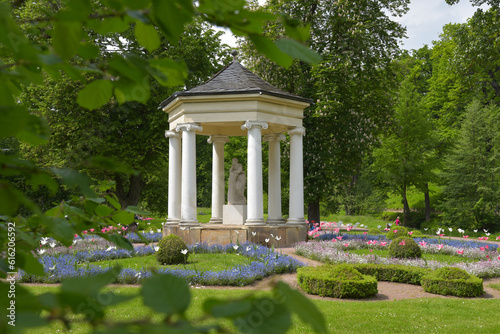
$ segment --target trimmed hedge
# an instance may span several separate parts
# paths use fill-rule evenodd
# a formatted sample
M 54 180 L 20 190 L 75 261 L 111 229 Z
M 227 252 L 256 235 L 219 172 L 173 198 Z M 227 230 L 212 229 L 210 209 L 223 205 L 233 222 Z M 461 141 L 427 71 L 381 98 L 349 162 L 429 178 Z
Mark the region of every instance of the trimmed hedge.
M 483 280 L 475 276 L 468 274 L 465 270 L 458 268 L 453 268 L 450 267 L 446 268 L 441 268 L 429 274 L 422 277 L 421 284 L 425 292 L 444 295 L 451 295 L 459 297 L 477 297 L 484 294 L 483 285 Z
M 408 235 L 408 230 L 406 227 L 402 226 L 397 226 L 393 225 L 386 235 L 387 239 L 392 239 L 390 240 L 400 237 L 407 237 Z M 393 232 L 396 231 L 398 232 Z
M 373 276 L 379 281 L 385 281 L 403 283 L 416 285 L 420 285 L 422 277 L 429 274 L 433 272 L 431 269 L 414 267 L 399 265 L 368 264 L 353 264 L 352 266 L 362 274 L 367 275 Z
M 374 276 L 363 275 L 354 269 L 352 265 L 344 264 L 338 265 L 324 265 L 317 267 L 306 267 L 298 268 L 297 273 L 297 278 L 299 286 L 307 293 L 312 294 L 337 298 L 349 298 L 358 299 L 371 297 L 378 293 L 377 285 L 377 281 Z
M 161 239 L 158 243 L 159 249 L 156 253 L 156 258 L 159 263 L 163 265 L 168 265 L 186 263 L 189 253 L 184 254 L 181 252 L 189 249 L 185 243 L 179 236 L 171 234 Z
M 393 239 L 388 248 L 388 253 L 390 257 L 399 258 L 421 258 L 421 249 L 417 243 L 410 237 L 404 236 Z

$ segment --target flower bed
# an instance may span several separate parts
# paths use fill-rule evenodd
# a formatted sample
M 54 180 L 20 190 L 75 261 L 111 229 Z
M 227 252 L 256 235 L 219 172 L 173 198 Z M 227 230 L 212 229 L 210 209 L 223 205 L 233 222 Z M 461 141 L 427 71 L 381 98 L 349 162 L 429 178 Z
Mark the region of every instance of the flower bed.
M 200 244 L 188 246 L 191 253 L 233 253 L 248 257 L 251 261 L 248 265 L 240 266 L 221 271 L 202 271 L 162 268 L 156 270 L 160 273 L 169 274 L 186 279 L 190 284 L 213 285 L 230 285 L 243 286 L 270 275 L 293 272 L 304 264 L 290 257 L 281 255 L 263 246 L 248 243 L 241 245 L 227 245 L 227 246 Z M 76 252 L 72 254 L 44 255 L 39 256 L 39 260 L 44 266 L 45 276 L 36 276 L 20 271 L 18 281 L 22 283 L 32 282 L 41 283 L 58 283 L 64 278 L 80 276 L 92 276 L 112 269 L 89 264 L 84 267 L 79 267 L 78 264 L 95 261 L 150 255 L 155 252 L 155 246 L 137 246 L 133 252 L 108 246 L 108 249 Z M 117 283 L 132 284 L 140 283 L 144 279 L 151 276 L 151 272 L 147 270 L 137 270 L 125 268 L 119 273 Z
M 405 259 L 387 258 L 374 255 L 362 255 L 349 253 L 349 250 L 360 249 L 387 249 L 388 242 L 376 242 L 357 238 L 352 238 L 349 240 L 335 241 L 303 242 L 299 243 L 295 246 L 296 254 L 322 262 L 335 264 L 340 263 L 349 263 L 353 264 L 360 263 L 391 264 L 403 265 L 424 268 L 437 269 L 445 267 L 455 267 L 463 269 L 470 274 L 483 278 L 492 277 L 500 277 L 500 258 L 496 252 L 491 247 L 488 249 L 474 248 L 474 244 L 469 248 L 464 248 L 463 242 L 461 248 L 440 244 L 435 244 L 429 243 L 424 246 L 420 243 L 421 248 L 423 253 L 441 252 L 444 254 L 450 254 L 479 260 L 475 262 L 466 262 L 451 264 L 435 261 L 429 261 L 422 259 Z

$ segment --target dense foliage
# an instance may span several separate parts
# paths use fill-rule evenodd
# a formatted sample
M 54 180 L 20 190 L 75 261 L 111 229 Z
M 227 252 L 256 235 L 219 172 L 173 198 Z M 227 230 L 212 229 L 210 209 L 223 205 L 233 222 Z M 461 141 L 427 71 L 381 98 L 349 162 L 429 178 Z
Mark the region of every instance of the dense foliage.
M 187 246 L 183 240 L 179 236 L 171 234 L 162 238 L 158 244 L 159 248 L 155 255 L 157 260 L 160 264 L 166 265 L 186 263 L 189 255 L 189 252 Z

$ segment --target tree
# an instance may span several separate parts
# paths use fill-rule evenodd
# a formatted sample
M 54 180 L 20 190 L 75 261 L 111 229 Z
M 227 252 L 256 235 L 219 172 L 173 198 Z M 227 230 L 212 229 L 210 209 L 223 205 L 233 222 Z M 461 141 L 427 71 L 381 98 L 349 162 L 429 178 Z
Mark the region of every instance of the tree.
M 418 92 L 416 83 L 421 72 L 418 62 L 410 69 L 407 76 L 403 81 L 399 90 L 398 103 L 395 110 L 394 123 L 390 132 L 381 138 L 381 146 L 373 151 L 373 155 L 375 160 L 373 168 L 379 171 L 379 177 L 389 184 L 393 192 L 401 195 L 403 206 L 403 225 L 407 226 L 411 225 L 410 214 L 410 209 L 406 195 L 408 188 L 413 185 L 423 191 L 427 190 L 427 183 L 433 179 L 433 171 L 436 166 L 436 154 L 435 149 L 436 143 L 433 132 L 433 126 L 421 94 Z
M 444 181 L 444 197 L 442 205 L 443 215 L 443 220 L 451 226 L 471 229 L 484 228 L 496 230 L 500 229 L 500 220 L 498 199 L 500 195 L 500 181 L 498 171 L 500 167 L 500 107 L 493 105 L 484 105 L 476 99 L 468 106 L 458 140 L 451 153 L 446 160 L 442 177 Z
M 309 50 L 290 39 L 279 43 L 282 50 L 272 41 L 261 35 L 264 21 L 276 19 L 277 15 L 247 9 L 244 1 L 206 0 L 196 3 L 180 0 L 134 2 L 125 0 L 94 2 L 89 1 L 47 2 L 56 6 L 39 17 L 21 18 L 15 14 L 12 7 L 30 6 L 33 2 L 17 1 L 10 3 L 0 2 L 0 139 L 3 145 L 6 137 L 33 145 L 45 144 L 50 136 L 44 119 L 32 114 L 20 100 L 21 88 L 34 84 L 42 85 L 44 73 L 57 81 L 63 75 L 83 82 L 87 74 L 95 77 L 78 92 L 77 102 L 81 106 L 95 111 L 114 98 L 120 104 L 133 101 L 146 103 L 146 95 L 133 93 L 138 88 L 148 88 L 151 81 L 169 87 L 179 84 L 178 78 L 186 78 L 186 68 L 181 60 L 170 58 L 135 58 L 115 53 L 116 67 L 97 57 L 98 53 L 91 45 L 97 35 L 106 40 L 106 33 L 119 33 L 134 24 L 134 39 L 150 52 L 159 48 L 161 34 L 171 43 L 175 44 L 189 22 L 197 15 L 207 22 L 228 27 L 240 35 L 251 35 L 262 43 L 258 48 L 283 65 L 291 63 L 293 54 L 300 53 L 303 60 L 314 60 Z M 32 253 L 39 246 L 41 237 L 52 237 L 67 246 L 72 244 L 74 234 L 91 227 L 96 228 L 110 224 L 129 224 L 139 209 L 132 207 L 123 208 L 112 194 L 100 197 L 90 188 L 90 180 L 86 175 L 67 168 L 41 168 L 33 163 L 3 152 L 0 156 L 0 220 L 6 223 L 0 225 L 0 252 L 8 255 L 0 259 L 0 276 L 5 279 L 8 273 L 22 269 L 31 274 L 43 275 L 43 268 Z M 119 268 L 91 278 L 74 278 L 63 283 L 60 291 L 54 294 L 34 295 L 21 286 L 16 286 L 15 299 L 1 298 L 2 309 L 12 308 L 15 301 L 15 328 L 6 316 L 0 319 L 1 332 L 8 333 L 44 324 L 50 321 L 61 320 L 68 328 L 71 322 L 66 316 L 68 312 L 83 315 L 85 320 L 95 326 L 101 324 L 106 328 L 93 327 L 95 332 L 117 330 L 123 332 L 137 329 L 137 322 L 115 323 L 104 320 L 106 306 L 101 297 L 102 288 L 115 280 Z M 153 276 L 142 289 L 145 303 L 165 315 L 165 321 L 157 324 L 147 320 L 140 325 L 142 331 L 182 330 L 191 332 L 212 330 L 204 325 L 199 327 L 184 317 L 190 298 L 187 283 L 167 277 Z M 273 291 L 276 295 L 270 300 L 280 304 L 269 318 L 277 332 L 286 332 L 291 323 L 291 313 L 295 312 L 318 332 L 326 332 L 325 322 L 311 302 L 280 282 Z M 79 188 L 79 195 L 44 212 L 17 184 L 11 181 L 12 175 L 22 178 L 22 185 L 37 187 L 45 186 L 53 193 L 58 187 L 58 180 L 66 186 Z M 215 310 L 239 309 L 238 317 L 230 316 L 233 321 L 255 309 L 256 303 L 263 302 L 262 298 L 251 296 L 235 301 L 210 300 L 205 309 L 208 316 L 214 318 L 222 316 Z M 95 167 L 103 167 L 110 172 L 133 172 L 125 164 L 104 158 L 93 158 L 90 163 Z M 121 236 L 97 233 L 122 248 L 133 249 L 129 241 Z M 0 289 L 3 296 L 9 296 L 13 285 L 1 280 Z M 30 217 L 14 214 L 24 205 L 31 213 Z M 108 296 L 115 303 L 125 301 L 111 292 Z M 179 298 L 157 298 L 159 291 Z M 25 25 L 31 26 L 28 33 L 20 28 Z M 296 29 L 290 26 L 292 36 Z M 216 323 L 212 329 L 220 330 Z
M 407 11 L 409 1 L 387 1 L 361 0 L 354 3 L 345 1 L 269 1 L 266 6 L 268 12 L 284 12 L 291 16 L 297 26 L 305 29 L 310 26 L 311 35 L 301 31 L 302 36 L 308 45 L 322 55 L 323 61 L 314 67 L 298 60 L 288 69 L 280 68 L 257 54 L 249 40 L 243 44 L 248 60 L 249 67 L 275 86 L 300 96 L 311 98 L 316 104 L 305 110 L 304 126 L 307 132 L 304 138 L 304 181 L 309 220 L 319 220 L 320 202 L 332 196 L 339 188 L 348 190 L 356 180 L 355 175 L 359 172 L 364 156 L 368 154 L 377 136 L 387 128 L 392 110 L 392 93 L 395 89 L 396 77 L 390 63 L 399 51 L 397 41 L 404 36 L 405 28 L 390 19 L 390 14 L 401 15 Z M 279 22 L 267 26 L 267 34 L 273 38 L 279 38 L 287 31 Z

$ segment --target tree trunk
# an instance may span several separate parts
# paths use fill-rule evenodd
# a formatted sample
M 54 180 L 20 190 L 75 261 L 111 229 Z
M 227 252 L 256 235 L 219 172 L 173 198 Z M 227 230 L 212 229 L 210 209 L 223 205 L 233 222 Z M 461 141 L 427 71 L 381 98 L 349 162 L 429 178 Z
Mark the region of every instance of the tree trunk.
M 407 199 L 406 194 L 407 189 L 406 184 L 406 182 L 403 186 L 402 196 L 403 206 L 403 226 L 409 226 L 411 218 L 410 217 L 410 210 Z
M 314 221 L 315 223 L 319 223 L 320 221 L 320 206 L 319 201 L 318 199 L 313 202 L 309 202 L 308 205 L 308 220 L 310 223 Z
M 145 184 L 142 178 L 142 174 L 136 175 L 130 175 L 127 180 L 125 175 L 115 174 L 116 188 L 116 194 L 119 201 L 123 208 L 130 206 L 137 206 L 139 199 L 140 195 Z
M 425 186 L 425 194 L 424 192 L 425 200 L 425 219 L 426 221 L 430 221 L 430 215 L 431 211 L 430 204 L 430 199 L 428 183 L 426 183 Z

